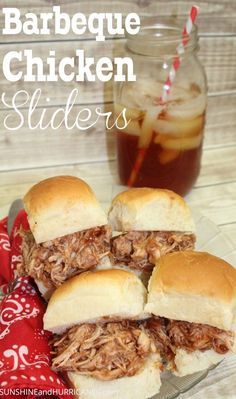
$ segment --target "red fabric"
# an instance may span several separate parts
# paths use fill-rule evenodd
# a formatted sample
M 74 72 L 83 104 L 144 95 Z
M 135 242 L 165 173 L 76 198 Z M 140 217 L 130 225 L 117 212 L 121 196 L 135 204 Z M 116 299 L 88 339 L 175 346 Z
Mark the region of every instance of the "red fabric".
M 18 215 L 13 225 L 10 237 L 8 236 L 7 231 L 7 218 L 3 219 L 0 223 L 0 286 L 7 284 L 14 279 L 14 275 L 13 270 L 15 270 L 16 266 L 19 262 L 21 258 L 21 250 L 20 252 L 21 239 L 19 235 L 19 231 L 22 226 L 26 231 L 29 227 L 27 217 L 25 211 L 21 210 Z
M 43 330 L 43 315 L 45 310 L 45 306 L 33 285 L 29 277 L 20 277 L 14 283 L 12 289 L 3 299 L 1 305 L 0 328 L 0 397 L 6 399 L 17 398 L 21 399 L 46 398 L 53 398 L 68 399 L 73 397 L 69 394 L 68 389 L 62 379 L 50 369 L 50 351 L 48 343 L 50 333 Z M 28 224 L 25 212 L 21 211 L 18 215 L 14 225 L 9 239 L 6 226 L 7 219 L 0 221 L 0 284 L 3 285 L 3 290 L 9 289 L 8 283 L 13 281 L 14 270 L 21 257 L 20 249 L 21 239 L 18 233 L 21 225 L 27 230 Z M 9 389 L 16 390 L 14 395 Z
M 9 238 L 7 232 L 7 217 L 0 222 L 0 286 L 11 280 L 11 268 L 9 267 L 10 261 L 10 245 Z

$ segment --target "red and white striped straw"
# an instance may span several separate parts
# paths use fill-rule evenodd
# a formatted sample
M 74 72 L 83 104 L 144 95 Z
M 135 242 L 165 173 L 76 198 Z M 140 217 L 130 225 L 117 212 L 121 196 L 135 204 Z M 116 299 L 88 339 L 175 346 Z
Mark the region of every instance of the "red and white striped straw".
M 190 38 L 190 34 L 197 17 L 199 9 L 195 4 L 191 9 L 189 15 L 188 19 L 186 23 L 182 32 L 182 39 L 181 43 L 177 46 L 176 51 L 176 55 L 171 66 L 168 76 L 164 84 L 162 93 L 161 98 L 161 103 L 166 103 L 173 82 L 176 76 L 176 73 L 180 67 L 182 61 L 181 56 L 185 52 L 185 48 Z M 132 170 L 129 178 L 127 184 L 130 188 L 133 186 L 137 178 L 140 169 L 145 158 L 146 154 L 148 148 L 140 148 L 137 155 L 134 166 Z
M 199 8 L 195 5 L 191 8 L 190 13 L 188 19 L 182 32 L 182 39 L 181 43 L 177 46 L 176 51 L 176 55 L 174 59 L 171 67 L 166 81 L 163 87 L 163 90 L 161 98 L 161 102 L 164 103 L 166 102 L 171 88 L 171 86 L 176 76 L 176 73 L 179 68 L 181 64 L 181 55 L 185 53 L 185 48 L 189 40 L 191 31 L 192 31 L 193 25 L 197 17 Z

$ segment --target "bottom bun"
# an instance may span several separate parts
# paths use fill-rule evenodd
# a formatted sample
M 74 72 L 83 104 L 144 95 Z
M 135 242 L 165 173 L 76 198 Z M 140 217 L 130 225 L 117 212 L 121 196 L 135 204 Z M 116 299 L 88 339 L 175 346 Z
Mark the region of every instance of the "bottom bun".
M 175 357 L 176 370 L 172 372 L 177 376 L 181 377 L 201 371 L 209 368 L 212 366 L 217 364 L 222 361 L 225 357 L 230 355 L 222 355 L 217 353 L 213 350 L 200 351 L 198 350 L 190 353 L 182 349 L 177 349 Z
M 141 372 L 131 377 L 125 377 L 109 381 L 104 381 L 96 379 L 92 377 L 78 374 L 75 372 L 69 372 L 68 377 L 70 381 L 79 394 L 76 398 L 85 399 L 145 399 L 150 398 L 159 392 L 161 384 L 160 375 L 160 359 L 159 355 L 151 355 Z

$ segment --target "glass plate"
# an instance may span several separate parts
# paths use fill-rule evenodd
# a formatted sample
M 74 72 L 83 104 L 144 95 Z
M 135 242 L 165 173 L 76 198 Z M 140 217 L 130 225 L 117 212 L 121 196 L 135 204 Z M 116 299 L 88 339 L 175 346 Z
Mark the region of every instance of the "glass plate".
M 197 250 L 209 252 L 224 259 L 236 267 L 236 251 L 231 241 L 221 232 L 217 226 L 206 217 L 201 215 L 193 210 L 192 211 L 196 225 L 197 244 L 196 247 Z M 164 372 L 162 375 L 162 385 L 159 394 L 154 396 L 152 399 L 172 399 L 187 391 L 201 381 L 208 375 L 209 371 L 217 367 L 217 365 L 206 370 L 184 377 L 177 377 L 168 372 Z
M 236 250 L 231 242 L 219 229 L 214 223 L 204 216 L 193 210 L 192 211 L 196 226 L 197 243 L 196 248 L 197 250 L 209 252 L 224 259 L 236 267 Z M 150 399 L 172 399 L 187 391 L 193 387 L 207 376 L 210 370 L 211 370 L 218 366 L 214 366 L 209 369 L 184 377 L 177 377 L 168 372 L 162 373 L 162 385 L 159 394 Z M 121 191 L 120 186 L 118 190 L 113 187 L 111 197 Z
M 161 377 L 162 381 L 161 389 L 159 393 L 150 399 L 170 399 L 177 398 L 179 395 L 184 393 L 193 387 L 207 376 L 210 370 L 213 370 L 217 365 L 206 370 L 199 372 L 183 377 L 177 377 L 173 375 L 169 372 L 164 372 Z

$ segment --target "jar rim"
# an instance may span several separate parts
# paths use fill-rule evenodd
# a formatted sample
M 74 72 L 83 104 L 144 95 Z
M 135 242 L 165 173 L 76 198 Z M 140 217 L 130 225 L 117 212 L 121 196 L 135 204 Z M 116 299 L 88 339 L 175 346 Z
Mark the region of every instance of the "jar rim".
M 162 20 L 158 21 L 156 17 L 142 17 L 141 20 L 141 25 L 139 33 L 136 35 L 132 35 L 126 32 L 127 46 L 132 52 L 139 54 L 144 54 L 148 55 L 147 50 L 146 44 L 148 44 L 148 48 L 152 50 L 160 48 L 164 46 L 174 46 L 174 50 L 182 42 L 183 38 L 182 34 L 183 26 L 178 22 L 171 20 L 165 19 L 163 22 Z M 192 30 L 190 34 L 185 36 L 188 40 L 188 42 L 185 46 L 185 50 L 186 52 L 195 50 L 197 48 L 198 38 L 198 29 L 196 24 L 193 24 Z M 142 45 L 144 49 L 142 53 Z

